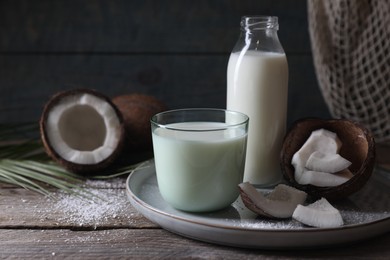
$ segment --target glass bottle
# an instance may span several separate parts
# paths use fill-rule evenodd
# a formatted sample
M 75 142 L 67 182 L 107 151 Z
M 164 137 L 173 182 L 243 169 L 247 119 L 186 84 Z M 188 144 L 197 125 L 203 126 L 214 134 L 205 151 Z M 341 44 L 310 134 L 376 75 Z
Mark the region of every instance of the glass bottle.
M 240 36 L 230 56 L 227 71 L 227 109 L 241 112 L 246 114 L 250 117 L 244 180 L 258 186 L 270 186 L 279 182 L 281 178 L 279 155 L 286 129 L 288 82 L 288 66 L 286 56 L 278 38 L 277 31 L 279 27 L 277 17 L 271 16 L 243 16 L 241 20 L 241 31 Z

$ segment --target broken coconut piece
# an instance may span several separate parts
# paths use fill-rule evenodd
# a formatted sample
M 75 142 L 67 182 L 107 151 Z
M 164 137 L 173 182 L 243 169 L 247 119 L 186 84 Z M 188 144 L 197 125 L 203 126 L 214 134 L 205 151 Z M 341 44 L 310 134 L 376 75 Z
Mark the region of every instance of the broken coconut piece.
M 295 169 L 295 179 L 298 181 L 301 177 L 302 173 L 304 172 L 306 163 L 312 153 L 319 150 L 325 153 L 335 154 L 339 151 L 341 146 L 341 142 L 338 138 L 336 134 L 332 132 L 325 129 L 319 129 L 312 132 L 310 136 L 300 149 L 294 154 L 292 158 L 292 162 L 291 162 Z
M 47 153 L 55 160 L 61 164 L 67 169 L 73 172 L 80 173 L 91 173 L 109 166 L 118 156 L 123 146 L 124 132 L 123 120 L 120 113 L 110 100 L 110 99 L 95 91 L 87 89 L 78 89 L 59 93 L 51 98 L 45 107 L 41 118 L 40 125 L 41 137 Z
M 312 204 L 306 206 L 298 205 L 294 211 L 292 217 L 296 220 L 306 225 L 314 227 L 323 228 L 331 228 L 338 227 L 343 225 L 343 220 L 341 215 L 339 211 L 330 204 L 325 198 L 321 198 L 321 199 L 317 201 Z
M 298 204 L 302 204 L 306 199 L 307 195 L 305 192 L 301 191 L 289 186 L 282 184 L 277 185 L 271 193 L 266 197 L 261 192 L 257 191 L 255 187 L 248 182 L 243 183 L 239 184 L 240 191 L 242 200 L 247 208 L 256 213 L 263 216 L 275 218 L 287 218 L 291 217 L 294 211 Z
M 329 173 L 335 173 L 343 170 L 347 168 L 351 165 L 351 162 L 336 153 L 326 153 L 319 151 L 314 151 L 309 157 L 306 163 L 305 167 L 310 170 Z

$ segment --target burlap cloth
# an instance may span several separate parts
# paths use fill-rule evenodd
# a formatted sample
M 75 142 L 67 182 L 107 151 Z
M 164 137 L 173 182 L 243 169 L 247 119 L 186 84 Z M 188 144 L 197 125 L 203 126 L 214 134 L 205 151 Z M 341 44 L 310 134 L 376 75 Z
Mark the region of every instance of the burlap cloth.
M 376 142 L 390 143 L 390 0 L 308 0 L 308 21 L 314 64 L 320 88 L 331 115 L 335 118 L 345 118 L 357 121 L 366 126 L 374 135 Z

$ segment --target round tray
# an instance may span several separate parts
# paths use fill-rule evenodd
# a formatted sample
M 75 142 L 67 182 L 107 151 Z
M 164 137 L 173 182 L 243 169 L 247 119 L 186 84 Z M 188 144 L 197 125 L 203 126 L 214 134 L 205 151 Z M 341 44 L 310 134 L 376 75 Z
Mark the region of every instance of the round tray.
M 191 238 L 212 243 L 239 247 L 252 248 L 281 249 L 325 247 L 358 241 L 382 234 L 390 231 L 390 203 L 389 196 L 390 180 L 387 172 L 376 169 L 371 178 L 364 188 L 347 199 L 333 204 L 340 212 L 346 225 L 336 228 L 316 228 L 308 227 L 292 219 L 282 220 L 271 220 L 258 217 L 244 206 L 240 198 L 235 201 L 230 207 L 220 211 L 199 214 L 180 211 L 173 208 L 163 200 L 158 189 L 154 163 L 152 159 L 128 176 L 126 186 L 128 198 L 134 207 L 147 218 L 167 230 L 180 235 Z

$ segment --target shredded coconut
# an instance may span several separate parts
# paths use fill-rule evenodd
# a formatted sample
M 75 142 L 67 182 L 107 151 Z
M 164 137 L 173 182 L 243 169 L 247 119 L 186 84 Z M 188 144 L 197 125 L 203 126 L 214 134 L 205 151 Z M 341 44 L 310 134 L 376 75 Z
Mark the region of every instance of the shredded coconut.
M 123 189 L 124 189 L 126 184 L 125 183 L 125 179 L 121 178 L 115 178 L 113 179 L 105 180 L 87 179 L 85 183 L 86 188 L 87 187 L 102 188 Z
M 90 189 L 86 189 L 86 191 L 96 197 L 89 199 L 84 198 L 79 196 L 67 194 L 59 194 L 59 200 L 55 202 L 54 207 L 55 209 L 63 212 L 64 219 L 72 222 L 78 222 L 81 226 L 85 223 L 100 222 L 109 218 L 116 218 L 122 207 L 124 207 L 123 201 L 120 200 L 118 194 L 118 190 L 108 189 L 102 190 Z
M 99 225 L 111 223 L 113 219 L 117 219 L 119 224 L 123 224 L 123 219 L 130 221 L 133 214 L 129 213 L 129 203 L 126 197 L 125 190 L 117 187 L 123 186 L 124 179 L 115 182 L 99 181 L 94 181 L 90 180 L 86 182 L 86 186 L 83 190 L 84 197 L 76 194 L 71 194 L 61 191 L 56 192 L 52 197 L 48 198 L 48 202 L 51 206 L 47 209 L 58 213 L 58 217 L 57 221 L 63 223 L 81 227 L 86 227 L 91 226 L 95 228 Z

